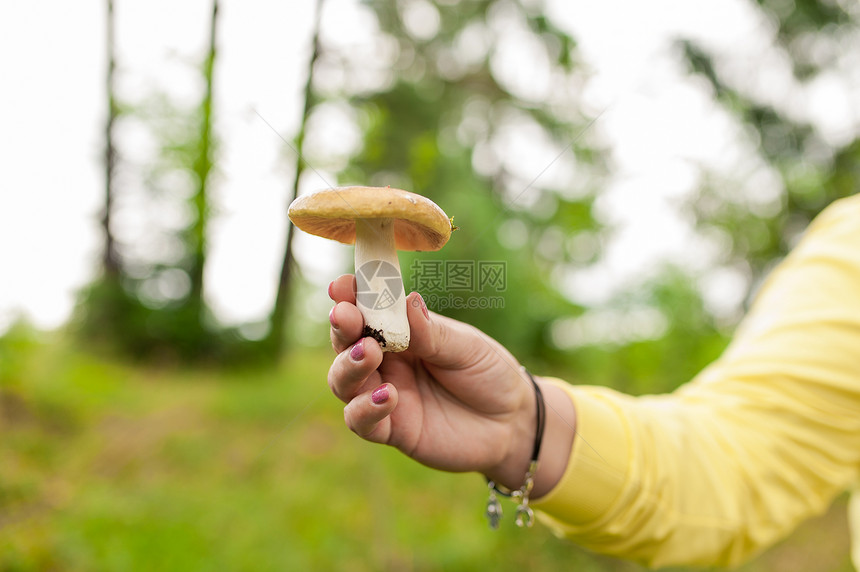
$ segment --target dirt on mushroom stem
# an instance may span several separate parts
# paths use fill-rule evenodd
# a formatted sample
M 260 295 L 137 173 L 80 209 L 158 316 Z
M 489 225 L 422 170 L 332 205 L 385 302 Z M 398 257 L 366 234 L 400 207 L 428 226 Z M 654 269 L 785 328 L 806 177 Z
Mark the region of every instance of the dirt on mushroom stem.
M 394 225 L 396 219 L 387 218 L 370 218 L 356 220 L 355 265 L 357 290 L 356 295 L 356 303 L 365 320 L 365 334 L 379 342 L 384 352 L 398 352 L 407 349 L 410 337 L 404 289 L 395 241 Z
M 383 330 L 379 329 L 375 329 L 369 326 L 365 325 L 362 332 L 361 337 L 370 337 L 379 343 L 382 348 L 386 348 L 387 344 L 385 339 Z
M 386 352 L 398 352 L 407 349 L 409 344 L 409 328 L 403 282 L 397 253 L 398 249 L 418 251 L 441 249 L 455 228 L 452 219 L 428 198 L 401 189 L 353 186 L 327 189 L 298 197 L 289 207 L 290 220 L 298 227 L 312 234 L 333 239 L 346 244 L 355 243 L 355 268 L 357 283 L 356 304 L 364 317 L 367 325 L 362 335 L 375 339 Z

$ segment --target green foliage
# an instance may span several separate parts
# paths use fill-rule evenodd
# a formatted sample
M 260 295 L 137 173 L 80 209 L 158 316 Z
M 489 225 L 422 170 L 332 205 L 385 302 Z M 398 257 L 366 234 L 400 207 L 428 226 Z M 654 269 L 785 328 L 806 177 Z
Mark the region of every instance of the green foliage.
M 791 56 L 795 75 L 800 78 L 809 78 L 820 72 L 820 63 L 812 62 L 808 43 L 809 35 L 838 35 L 844 28 L 856 26 L 849 11 L 846 11 L 847 4 L 843 6 L 836 2 L 816 0 L 794 0 L 790 3 L 779 0 L 755 0 L 758 5 L 777 27 L 777 33 L 780 44 L 787 48 Z
M 581 311 L 550 286 L 550 275 L 557 266 L 571 261 L 563 243 L 580 232 L 601 232 L 591 212 L 594 190 L 567 180 L 557 189 L 558 177 L 539 177 L 554 162 L 593 176 L 602 169 L 601 156 L 582 134 L 588 119 L 574 113 L 560 114 L 557 107 L 577 108 L 577 101 L 538 102 L 516 94 L 498 78 L 493 62 L 494 46 L 504 41 L 505 28 L 496 22 L 501 13 L 535 41 L 548 60 L 550 73 L 564 78 L 578 74 L 575 41 L 552 24 L 539 10 L 514 2 L 433 3 L 441 24 L 432 38 L 415 38 L 403 23 L 401 3 L 379 0 L 366 3 L 377 17 L 383 38 L 392 38 L 399 47 L 392 69 L 393 79 L 377 90 L 342 94 L 356 110 L 364 133 L 361 147 L 339 178 L 342 183 L 389 185 L 416 191 L 431 198 L 453 217 L 460 228 L 440 253 L 400 253 L 407 288 L 419 288 L 432 309 L 478 326 L 524 357 L 543 362 L 553 359 L 553 350 L 547 345 L 547 329 L 555 319 Z M 463 263 L 475 265 L 472 286 L 455 291 L 444 283 L 434 288 L 416 283 L 415 265 Z M 506 137 L 520 129 L 544 143 L 546 155 L 526 172 L 504 148 Z M 503 262 L 507 277 L 502 289 L 479 289 L 478 264 Z M 471 33 L 482 37 L 487 49 L 463 54 L 458 42 Z M 502 304 L 489 309 L 480 304 Z M 456 63 L 454 57 L 469 63 Z
M 636 565 L 591 555 L 551 536 L 547 529 L 488 531 L 481 516 L 485 490 L 481 479 L 431 472 L 390 449 L 361 442 L 342 427 L 340 406 L 324 385 L 330 350 L 293 351 L 278 366 L 226 370 L 200 367 L 225 361 L 263 364 L 275 349 L 218 326 L 204 308 L 198 279 L 205 260 L 205 227 L 213 212 L 204 187 L 216 167 L 217 146 L 210 128 L 211 98 L 192 109 L 178 109 L 157 97 L 144 106 L 123 109 L 120 121 L 142 120 L 159 136 L 159 155 L 144 177 L 149 198 L 180 205 L 192 214 L 179 228 L 161 229 L 170 248 L 154 259 L 135 259 L 126 245 L 121 275 L 101 277 L 83 292 L 75 324 L 87 337 L 86 352 L 58 334 L 40 334 L 18 323 L 0 341 L 0 570 L 486 570 L 557 569 L 639 571 Z M 439 16 L 438 34 L 416 38 L 403 21 L 405 1 L 373 0 L 365 3 L 379 19 L 379 35 L 397 46 L 389 77 L 371 89 L 345 87 L 342 93 L 312 93 L 315 102 L 345 101 L 354 110 L 362 135 L 361 144 L 339 175 L 339 182 L 399 186 L 425 194 L 442 206 L 460 228 L 439 253 L 400 253 L 407 289 L 419 289 L 433 308 L 479 327 L 505 344 L 535 372 L 557 375 L 571 382 L 607 385 L 635 394 L 667 392 L 690 379 L 724 350 L 733 324 L 710 312 L 689 269 L 668 266 L 610 302 L 607 315 L 574 305 L 555 288 L 560 271 L 599 261 L 608 232 L 595 218 L 593 207 L 605 169 L 602 144 L 590 137 L 576 92 L 544 100 L 518 90 L 492 60 L 507 31 L 497 27 L 500 16 L 516 24 L 541 49 L 558 84 L 584 82 L 575 40 L 554 26 L 534 3 L 493 0 L 432 3 Z M 691 70 L 709 81 L 715 97 L 750 130 L 760 160 L 781 181 L 778 196 L 765 204 L 731 191 L 735 183 L 708 172 L 703 189 L 687 206 L 703 232 L 726 241 L 724 265 L 744 273 L 752 290 L 811 220 L 830 201 L 860 190 L 860 140 L 831 145 L 809 126 L 723 77 L 717 56 L 688 41 L 681 44 Z M 779 48 L 791 58 L 796 79 L 807 82 L 833 65 L 839 37 L 857 25 L 836 2 L 761 0 L 757 4 L 773 19 Z M 741 571 L 850 570 L 842 500 L 835 509 Z M 421 283 L 424 264 L 504 262 L 505 286 L 480 288 L 478 275 L 467 289 L 433 288 Z M 621 330 L 642 309 L 657 326 L 644 336 L 599 338 L 587 329 L 585 343 L 562 349 L 552 338 L 558 324 L 596 314 L 603 331 Z M 523 169 L 511 140 L 537 141 L 546 158 L 539 168 Z M 502 308 L 452 307 L 449 294 L 460 300 L 501 298 Z M 324 324 L 292 327 L 325 343 Z M 113 360 L 94 347 L 121 348 L 133 361 Z M 829 42 L 816 60 L 805 47 L 815 41 Z M 463 51 L 463 38 L 473 34 L 484 47 Z M 210 52 L 203 75 L 211 74 L 215 54 Z M 172 186 L 177 174 L 191 186 Z
M 540 524 L 528 531 L 516 529 L 509 518 L 513 506 L 505 504 L 506 517 L 500 530 L 490 532 L 483 518 L 485 486 L 480 477 L 433 472 L 405 458 L 395 450 L 362 442 L 343 426 L 340 403 L 328 393 L 324 380 L 330 351 L 291 353 L 279 368 L 214 371 L 134 366 L 80 351 L 57 335 L 45 339 L 22 325 L 0 338 L 0 365 L 15 364 L 0 371 L 0 570 L 30 571 L 45 570 L 252 570 L 561 570 L 635 572 L 644 568 L 614 559 L 595 556 L 553 536 Z M 741 571 L 848 570 L 843 502 L 839 507 Z
M 212 213 L 211 188 L 216 166 L 218 143 L 213 128 L 213 81 L 216 58 L 217 1 L 214 1 L 210 24 L 209 45 L 202 65 L 192 71 L 202 79 L 204 90 L 198 103 L 190 108 L 179 107 L 162 94 L 151 95 L 137 106 L 125 106 L 119 121 L 133 123 L 151 133 L 158 146 L 156 155 L 137 175 L 145 191 L 144 204 L 154 212 L 149 214 L 148 245 L 119 243 L 117 267 L 108 269 L 81 292 L 74 322 L 77 331 L 95 343 L 138 359 L 153 359 L 165 362 L 226 362 L 262 359 L 274 353 L 270 343 L 249 341 L 242 336 L 240 330 L 221 327 L 211 314 L 204 299 L 204 270 L 207 254 L 207 236 Z M 111 202 L 127 200 L 128 191 L 114 181 Z M 115 94 L 109 91 L 108 97 L 116 106 Z M 163 221 L 174 218 L 173 224 Z
M 655 309 L 665 322 L 665 328 L 656 336 L 613 344 L 593 344 L 573 349 L 567 354 L 568 370 L 574 372 L 572 382 L 608 386 L 634 395 L 662 393 L 671 391 L 694 378 L 704 367 L 720 356 L 730 338 L 703 305 L 701 294 L 685 269 L 668 266 L 654 278 L 616 302 L 621 311 L 633 313 L 642 308 Z M 563 369 L 559 374 L 564 377 Z
M 747 275 L 751 293 L 776 262 L 785 256 L 802 232 L 819 212 L 834 200 L 854 194 L 860 190 L 860 138 L 840 144 L 827 142 L 814 126 L 796 119 L 785 109 L 749 93 L 749 86 L 726 80 L 719 71 L 718 57 L 689 41 L 682 41 L 680 46 L 692 72 L 705 78 L 713 89 L 716 98 L 746 126 L 755 138 L 757 153 L 767 168 L 780 181 L 779 197 L 764 204 L 749 196 L 741 196 L 728 190 L 740 183 L 710 174 L 708 186 L 688 206 L 703 231 L 718 234 L 729 241 L 724 261 L 725 266 L 743 270 Z M 794 75 L 800 86 L 808 84 L 824 74 L 834 72 L 838 59 L 846 50 L 839 42 L 850 33 L 857 33 L 860 23 L 840 6 L 832 2 L 809 0 L 788 3 L 775 0 L 759 0 L 758 4 L 777 26 L 775 46 L 792 62 Z M 827 56 L 814 58 L 811 53 Z

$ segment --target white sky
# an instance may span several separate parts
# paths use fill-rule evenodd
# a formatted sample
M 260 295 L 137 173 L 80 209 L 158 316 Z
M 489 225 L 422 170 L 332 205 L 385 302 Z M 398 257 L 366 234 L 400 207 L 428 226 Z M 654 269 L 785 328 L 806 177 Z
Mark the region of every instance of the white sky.
M 571 280 L 570 294 L 588 303 L 600 303 L 615 283 L 643 272 L 662 256 L 691 261 L 689 227 L 675 215 L 674 202 L 697 186 L 693 162 L 721 168 L 729 168 L 744 150 L 737 145 L 737 128 L 710 100 L 700 83 L 689 81 L 668 54 L 673 35 L 692 35 L 723 52 L 742 56 L 745 51 L 767 52 L 767 26 L 755 17 L 744 0 L 657 0 L 645 3 L 634 0 L 573 1 L 551 0 L 549 14 L 572 33 L 595 77 L 585 97 L 594 112 L 605 112 L 594 127 L 615 145 L 615 175 L 599 205 L 605 217 L 621 227 L 605 265 Z M 59 326 L 71 312 L 75 289 L 86 283 L 97 269 L 100 240 L 97 218 L 103 190 L 101 157 L 104 114 L 104 9 L 102 1 L 5 0 L 0 7 L 0 332 L 21 312 L 43 328 Z M 292 156 L 285 155 L 279 137 L 254 113 L 255 109 L 288 140 L 293 136 L 300 114 L 299 101 L 308 55 L 312 2 L 277 2 L 273 0 L 223 1 L 219 32 L 220 53 L 216 75 L 217 130 L 222 143 L 222 161 L 216 183 L 218 204 L 207 271 L 208 296 L 218 316 L 227 323 L 261 319 L 272 305 L 286 222 L 285 205 Z M 186 67 L 201 57 L 210 3 L 204 0 L 131 2 L 117 0 L 120 97 L 136 101 L 154 87 L 166 90 L 179 101 L 193 102 L 198 87 Z M 852 114 L 851 134 L 858 124 L 844 85 L 831 78 L 831 85 L 820 85 L 811 91 L 806 109 L 835 141 L 846 136 L 845 116 Z M 297 256 L 310 277 L 323 286 L 348 251 L 300 234 Z M 344 43 L 360 43 L 366 36 L 366 18 L 351 0 L 328 0 L 323 25 Z M 124 142 L 145 158 L 147 142 L 126 131 Z M 785 88 L 776 81 L 768 94 Z

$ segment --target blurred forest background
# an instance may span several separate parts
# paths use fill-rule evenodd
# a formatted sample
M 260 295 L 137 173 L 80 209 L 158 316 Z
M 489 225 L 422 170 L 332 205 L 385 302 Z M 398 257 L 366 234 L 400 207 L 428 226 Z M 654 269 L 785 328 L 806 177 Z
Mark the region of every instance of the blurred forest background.
M 484 488 L 479 478 L 432 473 L 387 449 L 362 443 L 343 427 L 339 403 L 326 392 L 324 378 L 331 358 L 324 315 L 311 322 L 303 310 L 313 286 L 295 259 L 293 229 L 286 233 L 276 298 L 267 321 L 228 327 L 218 322 L 206 299 L 208 238 L 219 211 L 213 190 L 219 183 L 218 95 L 213 79 L 219 72 L 219 1 L 211 2 L 208 40 L 199 62 L 188 69 L 201 89 L 193 106 L 156 94 L 142 102 L 122 101 L 117 94 L 114 14 L 124 3 L 107 0 L 104 92 L 102 253 L 98 275 L 82 292 L 72 321 L 58 331 L 41 332 L 19 321 L 0 340 L 0 570 L 449 570 L 519 569 L 640 570 L 636 565 L 593 555 L 551 537 L 545 529 L 487 531 L 483 519 Z M 300 129 L 283 137 L 284 186 L 291 192 L 337 184 L 390 185 L 426 194 L 462 227 L 440 253 L 401 253 L 407 291 L 447 262 L 505 262 L 505 284 L 459 283 L 458 289 L 422 283 L 430 308 L 475 325 L 504 343 L 533 371 L 638 394 L 671 391 L 720 354 L 761 280 L 798 239 L 808 222 L 830 202 L 860 190 L 860 146 L 857 117 L 845 118 L 847 136 L 829 137 L 803 112 L 803 88 L 834 77 L 857 84 L 860 71 L 860 14 L 855 4 L 833 0 L 761 0 L 750 3 L 762 18 L 763 51 L 742 69 L 690 38 L 677 37 L 674 53 L 696 87 L 706 91 L 734 121 L 739 136 L 731 170 L 694 165 L 698 192 L 678 200 L 678 215 L 695 229 L 695 265 L 663 264 L 595 303 L 577 293 L 589 287 L 587 270 L 600 264 L 616 229 L 600 204 L 613 167 L 613 142 L 600 136 L 601 113 L 582 102 L 592 74 L 574 38 L 545 13 L 539 0 L 370 0 L 363 3 L 375 22 L 375 55 L 372 61 L 324 42 L 323 0 L 317 0 Z M 741 570 L 849 570 L 847 532 L 842 499 L 835 508 Z M 152 213 L 143 241 L 129 241 L 114 213 L 131 188 L 141 189 Z M 127 165 L 115 130 L 124 122 L 146 130 L 158 144 L 157 158 L 145 165 Z M 544 79 L 525 83 L 500 54 L 519 50 Z M 477 300 L 501 295 L 505 309 L 451 308 L 451 298 Z M 356 135 L 349 144 L 328 145 L 332 122 L 348 121 Z M 781 98 L 760 86 L 785 70 Z

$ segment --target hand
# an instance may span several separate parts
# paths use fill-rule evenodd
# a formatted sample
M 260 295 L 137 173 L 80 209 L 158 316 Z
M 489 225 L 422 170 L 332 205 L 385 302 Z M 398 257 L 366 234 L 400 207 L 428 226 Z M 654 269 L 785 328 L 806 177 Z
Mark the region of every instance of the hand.
M 519 488 L 531 457 L 536 425 L 535 396 L 531 385 L 516 359 L 500 344 L 473 327 L 428 311 L 421 296 L 413 291 L 407 298 L 407 312 L 411 330 L 410 349 L 400 353 L 384 353 L 372 338 L 360 338 L 364 319 L 355 305 L 355 278 L 345 274 L 331 283 L 328 293 L 336 303 L 330 314 L 332 346 L 338 354 L 329 370 L 328 381 L 332 392 L 345 403 L 344 415 L 347 426 L 361 437 L 369 441 L 391 445 L 425 465 L 447 471 L 479 471 L 508 488 Z

